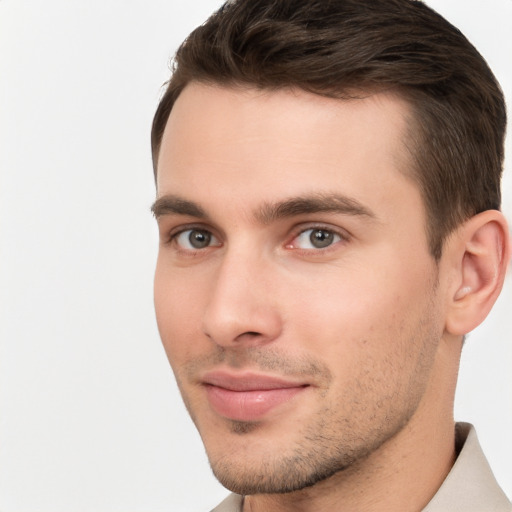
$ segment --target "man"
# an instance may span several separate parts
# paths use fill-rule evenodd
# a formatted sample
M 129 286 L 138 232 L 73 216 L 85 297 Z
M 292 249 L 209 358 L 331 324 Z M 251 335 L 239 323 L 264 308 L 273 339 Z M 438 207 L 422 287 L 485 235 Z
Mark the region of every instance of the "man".
M 460 32 L 422 3 L 409 0 L 237 0 L 228 3 L 189 36 L 176 55 L 174 72 L 154 118 L 152 140 L 157 196 L 153 207 L 161 237 L 155 280 L 155 305 L 160 334 L 184 400 L 205 445 L 214 474 L 233 494 L 214 511 L 381 511 L 512 511 L 512 507 L 492 476 L 470 424 L 453 424 L 453 401 L 463 336 L 483 321 L 500 292 L 510 255 L 508 229 L 500 208 L 500 184 L 506 116 L 502 93 L 486 63 Z

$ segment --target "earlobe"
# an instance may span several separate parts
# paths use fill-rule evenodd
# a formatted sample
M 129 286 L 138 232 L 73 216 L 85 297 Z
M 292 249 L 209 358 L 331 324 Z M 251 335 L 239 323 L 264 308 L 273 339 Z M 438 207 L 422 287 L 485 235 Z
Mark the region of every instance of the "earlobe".
M 450 333 L 456 335 L 464 335 L 471 331 L 483 321 L 494 304 L 502 288 L 505 275 L 510 258 L 510 237 L 505 219 L 501 212 L 494 210 L 489 210 L 473 216 L 461 226 L 456 241 L 447 249 L 452 251 L 452 259 L 456 277 L 453 281 L 454 285 L 450 292 L 448 312 L 446 319 L 446 330 Z

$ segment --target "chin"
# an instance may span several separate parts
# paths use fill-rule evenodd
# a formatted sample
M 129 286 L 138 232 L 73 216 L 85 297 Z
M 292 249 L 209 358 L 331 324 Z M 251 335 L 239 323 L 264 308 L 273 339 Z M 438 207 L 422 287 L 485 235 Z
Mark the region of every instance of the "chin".
M 351 465 L 351 461 L 328 460 L 318 461 L 313 461 L 306 455 L 295 454 L 294 456 L 278 457 L 256 463 L 250 460 L 232 462 L 227 460 L 222 460 L 215 463 L 211 463 L 213 472 L 216 477 L 222 485 L 233 492 L 243 495 L 266 494 L 283 494 L 302 490 L 315 485 L 346 469 Z

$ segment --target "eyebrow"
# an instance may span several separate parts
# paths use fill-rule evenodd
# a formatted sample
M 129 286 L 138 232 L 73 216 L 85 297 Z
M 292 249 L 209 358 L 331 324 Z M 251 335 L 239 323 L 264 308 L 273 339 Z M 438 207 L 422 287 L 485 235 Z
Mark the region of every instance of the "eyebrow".
M 172 195 L 165 195 L 156 200 L 151 207 L 151 211 L 157 220 L 160 216 L 171 214 L 189 216 L 201 218 L 209 218 L 204 209 L 197 204 L 191 201 Z
M 366 217 L 370 219 L 377 219 L 376 214 L 356 199 L 337 194 L 325 194 L 319 193 L 311 195 L 296 197 L 288 199 L 282 202 L 264 204 L 255 214 L 257 220 L 263 224 L 268 224 L 280 219 L 306 214 L 319 213 L 334 213 L 355 216 Z
M 275 203 L 269 202 L 265 203 L 255 211 L 254 216 L 258 222 L 265 225 L 281 219 L 307 214 L 320 213 L 333 213 L 377 219 L 376 214 L 356 199 L 337 194 L 325 194 L 320 193 L 304 196 L 294 197 Z M 166 195 L 157 199 L 152 206 L 151 210 L 156 219 L 164 215 L 180 215 L 208 219 L 209 215 L 201 206 L 196 203 L 174 195 Z

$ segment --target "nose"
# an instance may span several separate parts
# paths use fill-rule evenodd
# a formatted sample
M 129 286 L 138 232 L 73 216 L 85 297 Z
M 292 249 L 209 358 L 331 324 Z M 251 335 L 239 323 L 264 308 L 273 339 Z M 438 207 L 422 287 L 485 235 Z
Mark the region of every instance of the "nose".
M 207 306 L 203 318 L 203 332 L 218 345 L 223 347 L 260 346 L 271 342 L 278 338 L 282 329 L 282 322 L 276 302 L 276 283 L 272 275 L 270 262 L 265 263 L 262 257 L 247 256 L 240 252 L 225 255 L 222 262 L 218 267 Z

